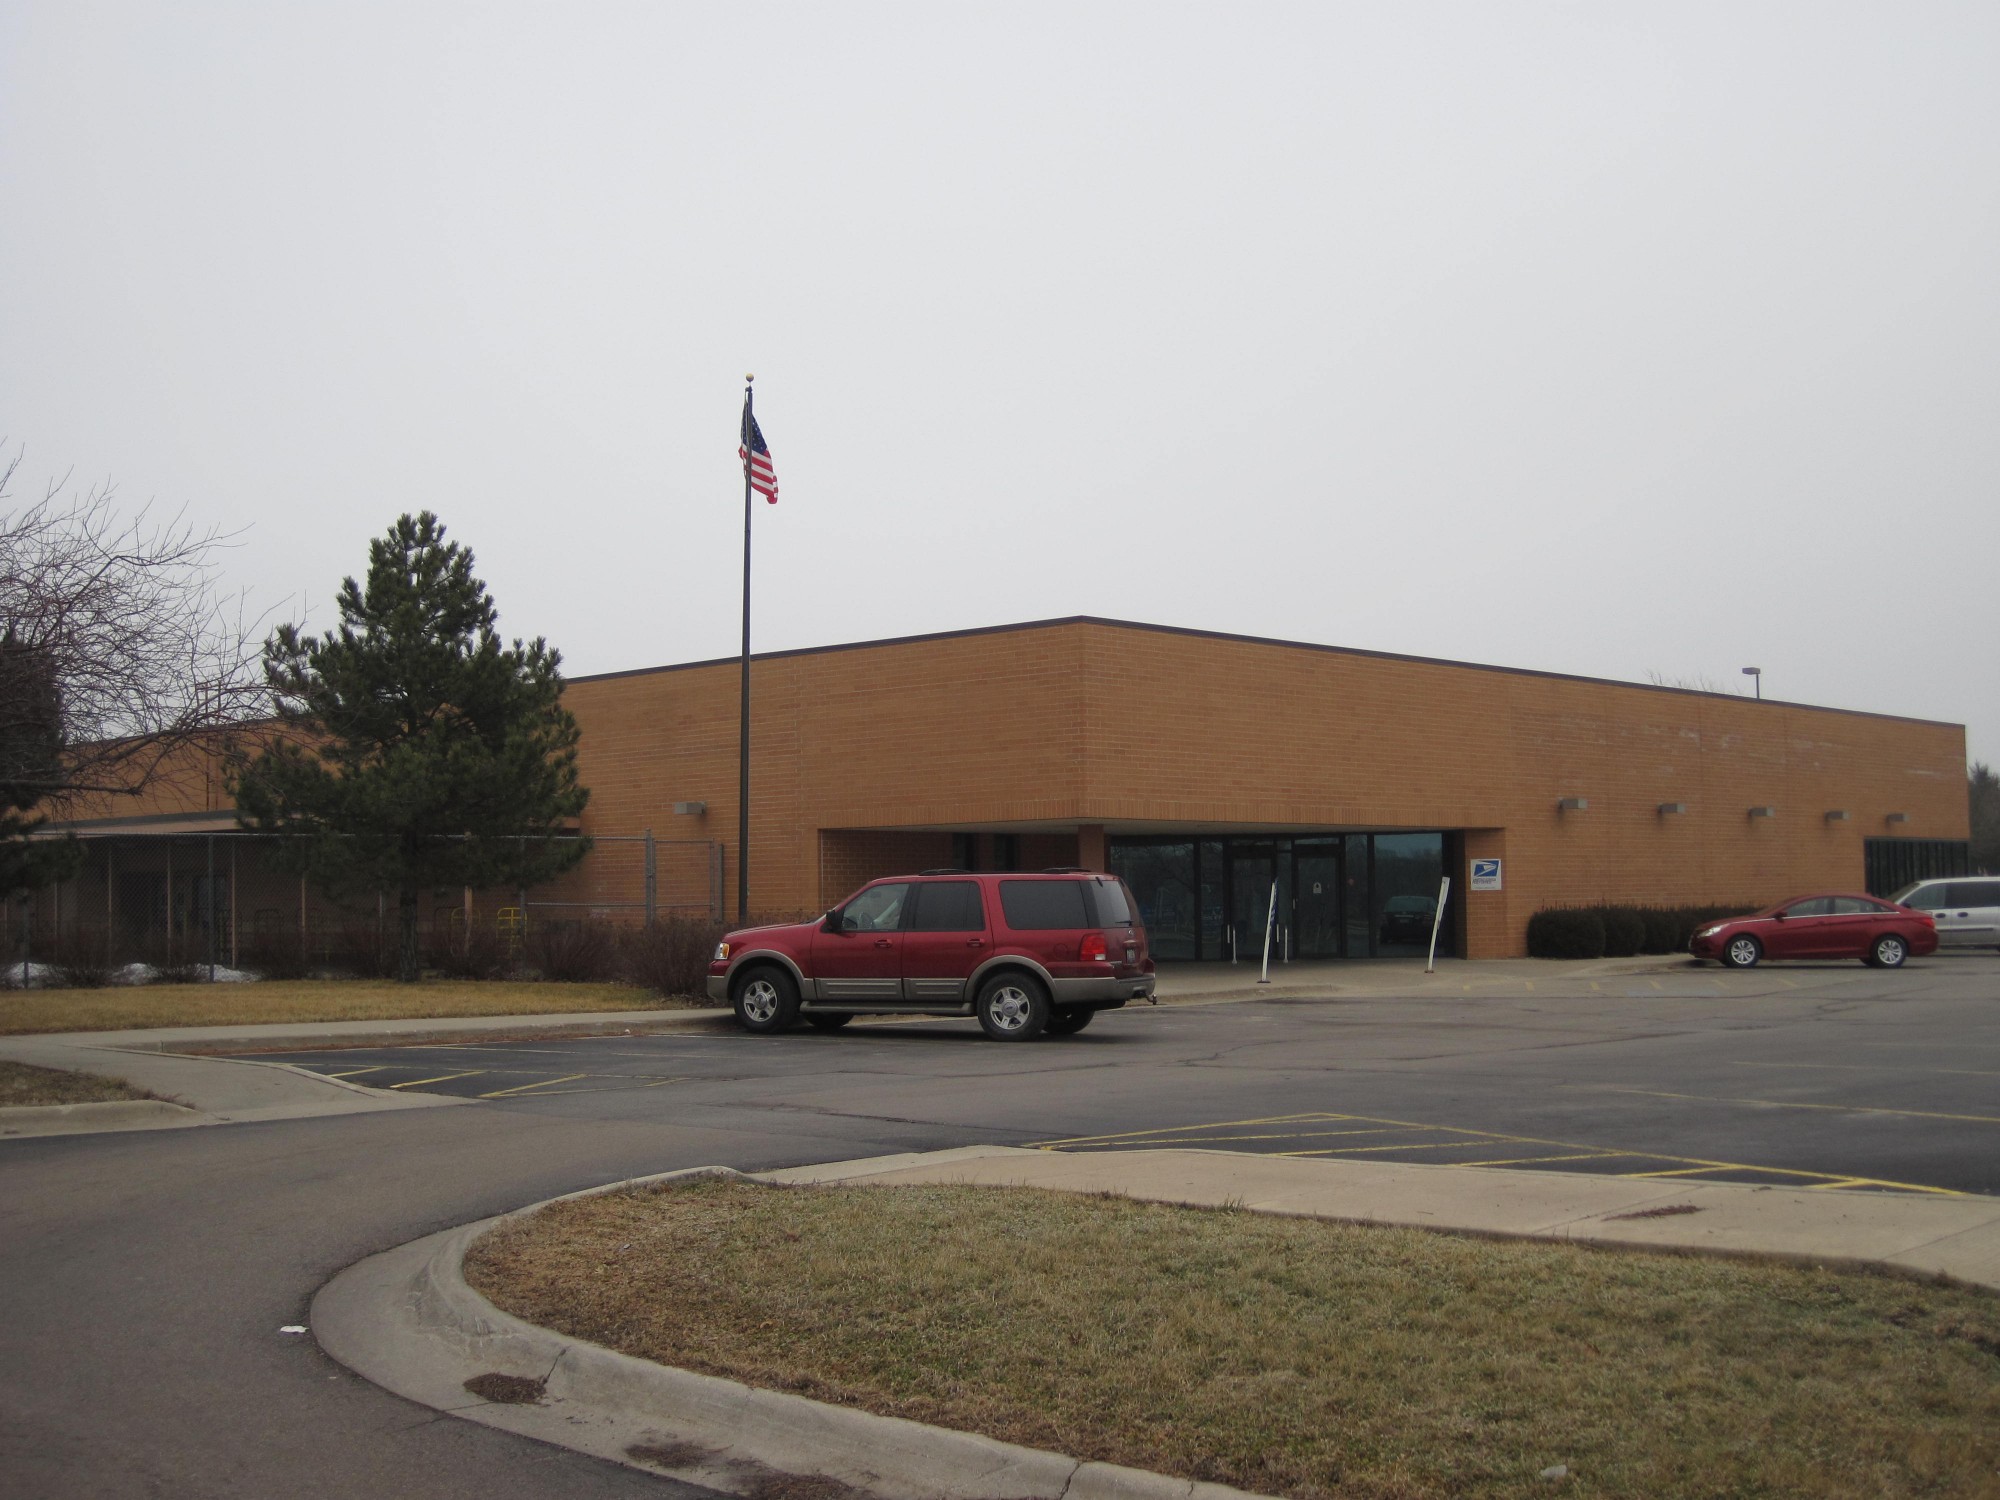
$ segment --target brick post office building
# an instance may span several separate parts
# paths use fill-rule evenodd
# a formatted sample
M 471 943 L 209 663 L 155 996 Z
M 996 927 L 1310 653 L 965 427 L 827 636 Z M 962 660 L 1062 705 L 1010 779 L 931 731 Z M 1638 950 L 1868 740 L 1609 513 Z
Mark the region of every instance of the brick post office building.
M 754 656 L 749 907 L 753 914 L 823 910 L 868 878 L 932 867 L 1029 868 L 1074 864 L 1120 872 L 1138 895 L 1158 958 L 1221 959 L 1260 943 L 1274 883 L 1283 941 L 1294 957 L 1358 957 L 1417 950 L 1414 920 L 1450 874 L 1446 949 L 1479 958 L 1522 954 L 1530 913 L 1563 902 L 1764 903 L 1815 888 L 1861 888 L 1962 865 L 1969 830 L 1964 729 L 1956 724 L 1080 617 Z M 582 773 L 593 794 L 585 827 L 699 830 L 722 842 L 735 889 L 739 662 L 731 659 L 574 679 L 566 699 L 582 726 Z
M 1280 951 L 1310 959 L 1422 952 L 1440 876 L 1452 877 L 1442 949 L 1479 958 L 1523 954 L 1528 916 L 1543 906 L 1600 902 L 1763 904 L 1817 888 L 1890 890 L 1915 876 L 1964 871 L 1969 814 L 1963 728 L 1957 724 L 1081 617 L 755 656 L 752 666 L 750 912 L 773 916 L 821 911 L 872 877 L 929 868 L 1030 869 L 1072 864 L 1118 871 L 1135 890 L 1158 959 L 1225 959 L 1258 951 L 1275 885 Z M 565 700 L 581 725 L 581 774 L 592 795 L 581 828 L 599 841 L 580 869 L 540 892 L 436 893 L 424 920 L 443 932 L 474 922 L 634 917 L 657 909 L 736 915 L 739 659 L 730 658 L 572 679 Z M 327 934 L 379 910 L 376 899 L 333 904 L 300 883 L 258 874 L 262 854 L 236 828 L 219 771 L 211 765 L 130 807 L 72 823 L 103 855 L 45 907 L 61 922 L 105 922 L 137 949 L 144 939 L 227 956 L 265 931 Z

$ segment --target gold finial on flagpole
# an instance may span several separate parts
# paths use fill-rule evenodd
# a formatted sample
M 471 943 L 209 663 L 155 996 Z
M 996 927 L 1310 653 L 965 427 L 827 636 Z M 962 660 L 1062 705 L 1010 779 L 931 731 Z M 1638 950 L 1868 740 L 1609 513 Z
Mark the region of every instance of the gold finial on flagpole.
M 754 382 L 754 374 L 746 374 L 746 382 Z

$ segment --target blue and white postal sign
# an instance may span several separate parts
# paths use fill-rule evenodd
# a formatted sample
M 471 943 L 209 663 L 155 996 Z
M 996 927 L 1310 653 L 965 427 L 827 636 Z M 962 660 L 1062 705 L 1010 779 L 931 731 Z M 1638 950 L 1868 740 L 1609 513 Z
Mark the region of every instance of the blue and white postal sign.
M 1502 860 L 1498 858 L 1476 858 L 1471 861 L 1470 886 L 1473 891 L 1497 891 L 1502 889 Z

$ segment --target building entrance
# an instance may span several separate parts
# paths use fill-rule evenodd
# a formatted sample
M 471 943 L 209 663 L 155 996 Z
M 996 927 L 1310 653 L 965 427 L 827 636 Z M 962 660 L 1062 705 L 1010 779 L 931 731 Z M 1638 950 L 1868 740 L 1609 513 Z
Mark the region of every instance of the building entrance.
M 1275 960 L 1422 955 L 1429 947 L 1439 881 L 1450 860 L 1457 864 L 1457 835 L 1442 832 L 1272 835 L 1208 838 L 1112 837 L 1108 862 L 1134 892 L 1156 960 L 1261 961 L 1275 885 L 1276 904 L 1271 950 Z M 1438 944 L 1441 956 L 1455 951 L 1448 915 Z

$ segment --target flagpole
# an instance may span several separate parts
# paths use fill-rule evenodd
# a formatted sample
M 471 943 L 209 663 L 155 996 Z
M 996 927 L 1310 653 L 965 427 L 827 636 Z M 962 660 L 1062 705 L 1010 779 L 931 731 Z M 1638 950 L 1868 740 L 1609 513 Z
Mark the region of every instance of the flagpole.
M 750 770 L 750 675 L 752 472 L 754 457 L 750 450 L 753 375 L 746 375 L 742 439 L 744 451 L 744 557 L 740 691 L 739 785 L 739 826 L 737 876 L 737 912 L 739 924 L 747 924 Z

